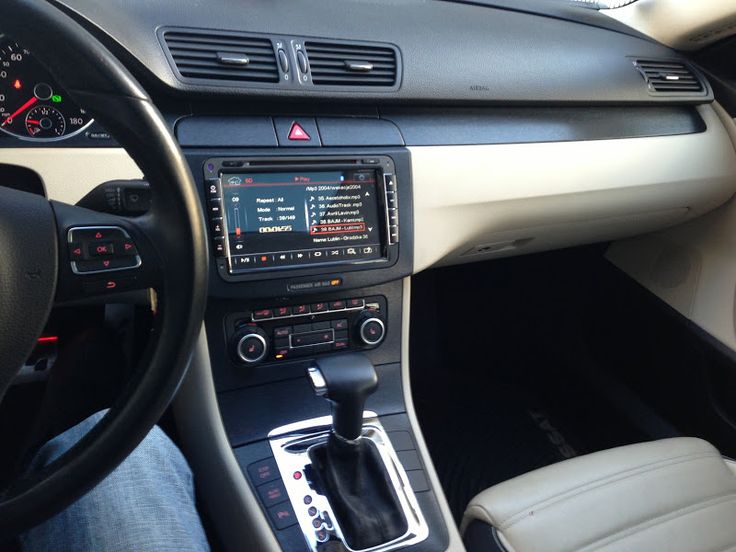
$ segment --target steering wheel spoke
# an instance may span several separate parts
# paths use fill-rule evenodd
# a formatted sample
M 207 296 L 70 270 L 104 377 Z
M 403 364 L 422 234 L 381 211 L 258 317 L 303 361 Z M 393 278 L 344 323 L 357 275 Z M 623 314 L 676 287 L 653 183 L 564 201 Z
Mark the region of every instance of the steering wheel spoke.
M 152 226 L 146 216 L 136 219 L 114 216 L 56 202 L 50 202 L 56 216 L 59 247 L 59 266 L 56 302 L 65 302 L 97 296 L 114 294 L 159 287 L 162 281 L 162 261 L 148 234 Z

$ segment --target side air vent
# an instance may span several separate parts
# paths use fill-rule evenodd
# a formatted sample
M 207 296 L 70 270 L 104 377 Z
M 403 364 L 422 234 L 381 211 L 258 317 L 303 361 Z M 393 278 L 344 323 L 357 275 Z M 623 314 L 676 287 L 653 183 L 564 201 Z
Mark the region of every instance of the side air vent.
M 206 31 L 188 30 L 168 30 L 163 33 L 163 38 L 171 56 L 173 63 L 180 75 L 186 79 L 195 79 L 199 81 L 218 81 L 262 83 L 275 83 L 279 81 L 279 72 L 271 39 L 228 32 L 215 33 Z
M 335 43 L 309 40 L 305 42 L 305 47 L 311 72 L 312 82 L 317 85 L 380 87 L 394 87 L 398 81 L 398 57 L 395 49 L 388 46 L 377 46 L 357 44 Z
M 674 94 L 682 94 L 703 95 L 706 91 L 704 84 L 696 74 L 685 63 L 671 60 L 635 60 L 634 64 L 643 76 L 651 93 Z

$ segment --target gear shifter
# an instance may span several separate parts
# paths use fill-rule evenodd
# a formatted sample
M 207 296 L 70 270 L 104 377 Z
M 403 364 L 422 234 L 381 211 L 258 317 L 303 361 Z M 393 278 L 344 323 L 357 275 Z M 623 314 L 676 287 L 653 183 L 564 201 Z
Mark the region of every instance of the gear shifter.
M 333 432 L 336 437 L 348 442 L 356 441 L 361 435 L 364 407 L 366 400 L 377 388 L 378 380 L 376 372 L 371 362 L 365 355 L 357 353 L 319 359 L 314 367 L 308 368 L 308 374 L 316 394 L 323 396 L 332 403 L 333 427 Z
M 372 441 L 362 436 L 364 406 L 367 398 L 374 392 L 378 384 L 377 374 L 370 360 L 363 354 L 353 353 L 318 359 L 316 365 L 308 369 L 308 375 L 316 394 L 330 400 L 333 415 L 332 430 L 326 444 L 314 447 L 310 452 L 311 459 L 347 544 L 352 549 L 357 550 L 375 547 L 401 537 L 408 530 L 408 524 L 380 453 Z

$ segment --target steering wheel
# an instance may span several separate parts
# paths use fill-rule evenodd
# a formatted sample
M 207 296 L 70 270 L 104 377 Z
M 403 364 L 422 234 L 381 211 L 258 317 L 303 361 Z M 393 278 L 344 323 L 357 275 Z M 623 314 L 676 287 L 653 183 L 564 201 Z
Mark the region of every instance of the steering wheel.
M 1 28 L 42 60 L 74 100 L 92 113 L 136 161 L 152 187 L 152 207 L 147 215 L 132 219 L 95 212 L 0 186 L 0 400 L 31 352 L 55 302 L 73 300 L 118 289 L 156 289 L 160 308 L 149 344 L 134 377 L 118 401 L 98 425 L 69 452 L 39 472 L 16 481 L 0 494 L 0 536 L 14 535 L 58 513 L 100 482 L 132 452 L 164 412 L 183 378 L 203 317 L 207 288 L 207 243 L 204 218 L 193 178 L 182 153 L 158 109 L 134 77 L 93 36 L 60 9 L 42 0 L 1 0 L 0 13 Z M 75 250 L 69 239 L 95 240 L 112 236 L 129 249 L 125 267 L 133 257 L 138 267 L 115 272 L 79 273 L 73 271 Z

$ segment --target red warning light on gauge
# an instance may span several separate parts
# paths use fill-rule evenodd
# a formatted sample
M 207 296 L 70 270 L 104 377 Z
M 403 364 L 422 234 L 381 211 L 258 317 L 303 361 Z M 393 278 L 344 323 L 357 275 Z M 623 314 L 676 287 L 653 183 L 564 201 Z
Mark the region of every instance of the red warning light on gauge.
M 16 79 L 13 84 L 13 87 L 17 90 L 22 88 L 22 84 L 20 80 L 18 79 Z

